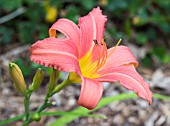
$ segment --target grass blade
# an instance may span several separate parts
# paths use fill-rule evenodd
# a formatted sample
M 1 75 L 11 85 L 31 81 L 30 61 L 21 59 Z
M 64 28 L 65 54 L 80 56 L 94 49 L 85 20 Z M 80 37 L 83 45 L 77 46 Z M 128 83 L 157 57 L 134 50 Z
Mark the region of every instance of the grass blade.
M 15 121 L 23 119 L 25 117 L 24 113 L 23 115 L 16 116 L 12 118 L 7 119 L 0 122 L 0 126 L 2 126 Z
M 101 100 L 97 107 L 93 110 L 90 110 L 92 111 L 85 109 L 87 108 L 79 107 L 74 110 L 70 112 L 72 112 L 85 113 L 83 114 L 87 113 L 86 114 L 97 110 L 111 103 L 111 102 L 125 100 L 133 98 L 135 98 L 138 96 L 134 93 L 129 93 L 131 94 L 123 93 L 121 94 L 120 94 L 116 96 L 111 96 L 103 98 Z M 80 117 L 79 115 L 65 115 L 61 117 L 57 119 L 57 120 L 50 124 L 50 126 L 57 126 L 55 125 L 65 126 L 67 124 Z M 170 101 L 170 97 L 163 95 L 158 94 L 154 94 L 153 97 L 154 98 L 167 101 Z
M 61 117 L 59 118 L 51 124 L 50 125 L 50 126 L 54 126 L 58 125 L 63 126 L 80 117 L 84 116 L 88 117 L 103 118 L 107 118 L 104 116 L 92 114 L 89 114 L 89 113 L 97 110 L 107 105 L 112 102 L 117 101 L 125 100 L 137 97 L 135 93 L 127 94 L 128 93 L 124 93 L 116 96 L 111 96 L 103 98 L 101 100 L 97 107 L 93 110 L 87 110 L 86 108 L 80 107 L 79 107 L 74 110 L 70 112 L 42 112 L 41 115 L 44 116 L 50 116 L 61 115 Z M 9 123 L 23 119 L 25 117 L 24 113 L 23 115 L 15 116 L 15 117 L 3 120 L 0 122 L 0 126 L 3 126 Z M 155 94 L 154 93 L 153 98 L 163 100 L 169 102 L 170 102 L 170 97 L 163 95 L 159 94 Z
M 126 93 L 122 93 L 124 94 L 120 94 L 116 96 L 113 96 L 102 98 L 100 102 L 97 107 L 93 110 L 89 110 L 85 108 L 81 107 L 79 107 L 72 111 L 70 112 L 82 113 L 87 114 L 91 112 L 95 111 L 105 106 L 114 101 L 126 100 L 128 99 L 135 98 L 137 97 L 135 93 L 128 94 Z M 55 126 L 59 125 L 60 126 L 64 126 L 74 120 L 80 117 L 79 115 L 65 115 L 61 117 L 57 119 L 57 120 L 50 124 L 50 126 Z

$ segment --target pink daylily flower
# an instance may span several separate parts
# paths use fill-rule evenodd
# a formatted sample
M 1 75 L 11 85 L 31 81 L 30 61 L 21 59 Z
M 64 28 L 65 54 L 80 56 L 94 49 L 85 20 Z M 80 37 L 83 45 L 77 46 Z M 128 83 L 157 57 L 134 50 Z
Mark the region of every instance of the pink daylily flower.
M 148 101 L 150 105 L 152 102 L 152 94 L 150 90 L 149 86 L 137 72 L 135 68 L 138 66 L 138 62 L 128 47 L 124 46 L 117 46 L 107 49 L 106 44 L 103 39 L 104 29 L 105 23 L 107 20 L 106 16 L 102 15 L 102 12 L 98 6 L 92 10 L 88 15 L 80 18 L 78 25 L 67 19 L 60 19 L 52 25 L 52 26 L 49 30 L 50 37 L 43 40 L 38 41 L 31 46 L 30 50 L 31 54 L 30 58 L 33 62 L 50 67 L 61 70 L 62 71 L 71 72 L 70 78 L 74 78 L 72 82 L 81 82 L 81 89 L 80 96 L 78 100 L 78 104 L 85 107 L 89 109 L 93 109 L 96 107 L 102 96 L 103 90 L 103 86 L 100 82 L 114 82 L 119 81 L 124 87 L 137 93 L 138 96 Z M 64 34 L 67 37 L 63 39 L 59 38 L 56 38 L 56 30 Z

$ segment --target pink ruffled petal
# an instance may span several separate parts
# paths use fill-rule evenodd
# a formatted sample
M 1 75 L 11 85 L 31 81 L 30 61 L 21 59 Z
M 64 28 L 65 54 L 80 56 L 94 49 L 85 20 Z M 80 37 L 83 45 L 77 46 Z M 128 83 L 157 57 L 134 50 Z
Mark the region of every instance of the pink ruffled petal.
M 105 23 L 107 20 L 106 16 L 102 15 L 102 12 L 98 6 L 97 8 L 95 8 L 86 16 L 82 17 L 79 19 L 79 23 L 78 25 L 80 28 L 80 38 L 81 36 L 80 45 L 80 49 L 81 47 L 80 54 L 80 58 L 82 58 L 87 52 L 92 51 L 95 44 L 94 44 L 93 40 L 97 40 L 100 44 L 103 38 L 104 31 L 104 27 Z M 93 52 L 92 55 L 94 54 Z
M 79 105 L 88 108 L 86 109 L 90 109 L 90 110 L 95 108 L 100 100 L 102 96 L 103 90 L 103 85 L 101 83 L 94 80 L 91 80 L 87 78 L 83 78 L 82 76 L 82 80 L 81 89 L 80 96 L 78 102 Z
M 129 90 L 132 90 L 136 92 L 139 97 L 144 99 L 148 100 L 149 104 L 153 103 L 152 102 L 152 92 L 150 90 L 149 84 L 144 81 L 144 80 L 138 73 L 133 65 L 124 65 L 126 66 L 121 66 L 109 69 L 102 70 L 98 72 L 101 76 L 102 77 L 98 78 L 94 79 L 98 81 L 111 82 L 120 81 L 120 82 L 123 86 Z
M 80 70 L 78 60 L 78 54 L 77 47 L 68 40 L 57 39 L 53 37 L 51 37 L 40 41 L 38 41 L 29 48 L 31 54 L 30 58 L 32 61 L 45 66 L 48 67 L 53 67 L 60 70 L 70 72 L 74 71 L 75 72 L 80 73 Z
M 56 30 L 60 31 L 62 33 L 66 36 L 67 39 L 71 39 L 71 40 L 79 49 L 80 37 L 80 30 L 77 25 L 73 22 L 67 19 L 59 19 L 57 22 L 52 25 L 52 26 L 49 30 L 49 34 L 51 37 L 55 37 L 56 35 Z
M 138 62 L 133 54 L 129 48 L 125 46 L 117 46 L 112 55 L 108 58 L 106 62 L 101 69 L 103 70 L 104 69 L 108 69 L 113 68 L 119 66 L 130 64 L 134 64 L 136 68 L 138 66 Z M 115 47 L 111 47 L 113 48 L 108 49 L 108 55 L 110 54 Z

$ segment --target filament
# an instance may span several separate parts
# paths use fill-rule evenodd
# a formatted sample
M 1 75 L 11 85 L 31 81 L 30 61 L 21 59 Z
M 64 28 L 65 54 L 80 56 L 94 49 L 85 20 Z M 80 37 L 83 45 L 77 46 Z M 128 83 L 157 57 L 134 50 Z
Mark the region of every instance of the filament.
M 120 44 L 121 40 L 120 38 L 116 45 L 111 51 L 108 55 L 108 53 L 106 43 L 104 42 L 104 38 L 101 43 L 100 42 L 99 44 L 97 40 L 93 40 L 94 44 L 93 48 L 90 52 L 90 53 L 86 55 L 88 56 L 80 61 L 80 63 L 83 76 L 84 75 L 88 77 L 92 77 L 106 62 L 108 59 L 113 53 L 119 44 Z M 96 61 L 92 62 L 91 60 L 93 51 L 96 48 L 97 49 L 98 57 Z

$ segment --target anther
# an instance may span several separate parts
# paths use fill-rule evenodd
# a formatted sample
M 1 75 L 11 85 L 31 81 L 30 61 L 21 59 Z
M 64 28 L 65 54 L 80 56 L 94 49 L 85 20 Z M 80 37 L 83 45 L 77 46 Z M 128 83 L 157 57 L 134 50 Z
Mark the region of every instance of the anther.
M 105 41 L 103 41 L 107 38 L 103 38 L 101 44 L 102 45 L 104 45 Z
M 98 42 L 95 38 L 93 41 L 94 42 L 96 46 L 98 46 Z

